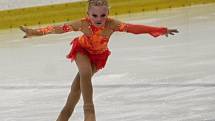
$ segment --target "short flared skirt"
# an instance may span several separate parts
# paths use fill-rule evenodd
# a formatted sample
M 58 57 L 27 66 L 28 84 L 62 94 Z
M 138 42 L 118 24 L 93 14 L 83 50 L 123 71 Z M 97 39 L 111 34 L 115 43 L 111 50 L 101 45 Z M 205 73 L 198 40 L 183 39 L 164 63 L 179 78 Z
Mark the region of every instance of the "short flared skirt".
M 85 48 L 81 47 L 80 43 L 78 42 L 78 38 L 76 38 L 72 41 L 71 45 L 72 43 L 72 48 L 70 52 L 67 56 L 68 59 L 71 59 L 71 61 L 75 60 L 77 53 L 80 53 L 85 55 L 88 56 L 89 60 L 90 60 L 91 64 L 94 64 L 95 65 L 97 70 L 99 70 L 105 67 L 106 63 L 108 58 L 111 53 L 108 49 L 103 52 L 104 53 L 96 54 L 92 54 L 88 52 Z

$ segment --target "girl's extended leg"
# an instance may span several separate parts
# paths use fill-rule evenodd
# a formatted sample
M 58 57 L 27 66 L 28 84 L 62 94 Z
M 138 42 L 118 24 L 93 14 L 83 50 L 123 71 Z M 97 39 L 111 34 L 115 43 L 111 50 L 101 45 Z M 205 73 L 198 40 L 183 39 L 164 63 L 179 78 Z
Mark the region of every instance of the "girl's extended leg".
M 75 106 L 79 100 L 80 98 L 81 93 L 80 86 L 80 78 L 79 73 L 78 73 L 75 78 L 71 87 L 71 89 L 69 95 L 67 99 L 67 101 L 63 109 L 57 119 L 57 121 L 68 121 L 68 120 L 72 114 L 74 110 Z
M 83 97 L 84 105 L 83 107 L 84 111 L 84 120 L 87 121 L 96 121 L 95 111 L 94 107 L 93 98 L 93 89 L 91 79 L 93 75 L 93 69 L 90 62 L 89 58 L 85 55 L 78 53 L 75 60 L 79 70 L 80 78 L 80 84 L 81 92 Z
M 72 114 L 76 105 L 78 102 L 80 98 L 81 93 L 80 84 L 80 76 L 78 72 L 72 84 L 71 89 L 69 95 L 67 99 L 67 101 L 63 109 L 57 119 L 57 121 L 68 121 L 68 120 Z M 93 74 L 95 74 L 97 70 L 96 69 L 94 65 L 92 65 L 93 70 Z

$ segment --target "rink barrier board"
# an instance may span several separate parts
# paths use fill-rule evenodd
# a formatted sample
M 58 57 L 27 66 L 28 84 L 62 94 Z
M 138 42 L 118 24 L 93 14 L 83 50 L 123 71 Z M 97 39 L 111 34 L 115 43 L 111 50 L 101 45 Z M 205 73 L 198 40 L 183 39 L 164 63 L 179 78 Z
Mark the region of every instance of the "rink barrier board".
M 69 3 L 50 5 L 37 7 L 33 7 L 17 9 L 10 10 L 0 11 L 0 29 L 5 29 L 16 28 L 22 25 L 28 26 L 37 25 L 39 26 L 47 24 L 55 24 L 61 22 L 67 22 L 82 18 L 86 16 L 87 6 L 87 2 L 82 1 L 82 2 Z M 215 0 L 122 0 L 109 0 L 110 8 L 110 14 L 111 16 L 115 16 L 125 14 L 130 14 L 134 13 L 152 11 L 156 11 L 164 9 L 169 9 L 173 8 L 191 6 L 191 5 L 204 4 L 215 3 Z

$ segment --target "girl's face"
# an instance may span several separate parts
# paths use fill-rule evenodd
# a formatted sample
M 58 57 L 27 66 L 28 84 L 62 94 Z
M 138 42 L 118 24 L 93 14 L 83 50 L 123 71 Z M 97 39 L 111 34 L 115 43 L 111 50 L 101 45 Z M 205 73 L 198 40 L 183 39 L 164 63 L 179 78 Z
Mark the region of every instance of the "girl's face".
M 88 15 L 93 25 L 98 27 L 102 27 L 104 26 L 109 13 L 109 11 L 107 7 L 108 6 L 92 6 L 88 11 Z

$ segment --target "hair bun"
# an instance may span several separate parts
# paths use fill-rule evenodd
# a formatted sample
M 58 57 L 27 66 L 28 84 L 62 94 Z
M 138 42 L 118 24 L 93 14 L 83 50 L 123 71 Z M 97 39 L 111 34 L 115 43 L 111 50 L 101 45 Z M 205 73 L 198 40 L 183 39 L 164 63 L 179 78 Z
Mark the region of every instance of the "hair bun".
M 89 6 L 102 6 L 105 5 L 103 6 L 108 6 L 108 4 L 107 0 L 88 0 L 89 4 Z

